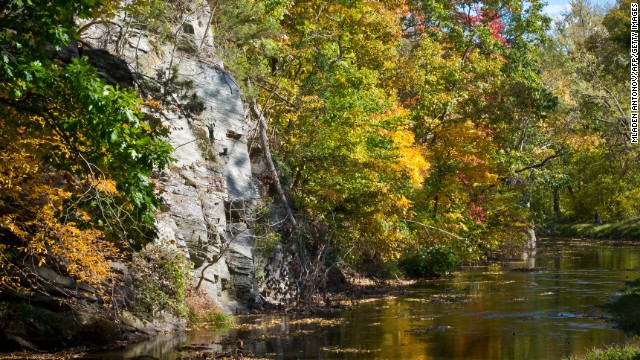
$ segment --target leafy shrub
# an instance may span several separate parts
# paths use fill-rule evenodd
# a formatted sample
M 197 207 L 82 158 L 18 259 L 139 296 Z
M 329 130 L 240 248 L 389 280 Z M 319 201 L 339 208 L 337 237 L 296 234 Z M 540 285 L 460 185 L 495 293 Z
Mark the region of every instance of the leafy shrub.
M 625 294 L 612 303 L 606 306 L 613 315 L 614 319 L 620 329 L 640 335 L 640 280 L 636 280 L 627 284 L 625 290 Z
M 443 275 L 451 271 L 459 264 L 459 260 L 452 249 L 441 245 L 437 245 L 429 248 L 421 247 L 407 255 L 400 260 L 400 268 L 404 271 L 406 275 L 413 277 L 430 277 Z
M 161 312 L 166 312 L 183 317 L 188 315 L 186 304 L 187 293 L 191 276 L 192 264 L 188 262 L 184 254 L 179 251 L 160 246 L 150 245 L 140 252 L 135 254 L 132 263 L 132 268 L 134 290 L 133 301 L 133 311 L 138 315 L 149 318 L 157 318 Z
M 188 310 L 187 319 L 191 325 L 219 326 L 232 323 L 234 320 L 232 316 L 221 311 L 206 294 L 191 294 L 187 299 L 186 303 Z

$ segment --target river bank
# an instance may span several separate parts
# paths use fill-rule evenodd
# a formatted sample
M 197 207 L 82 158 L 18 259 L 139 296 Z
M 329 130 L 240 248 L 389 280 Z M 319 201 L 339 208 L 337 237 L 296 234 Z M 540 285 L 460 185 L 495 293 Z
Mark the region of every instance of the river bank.
M 614 222 L 605 222 L 602 224 L 596 224 L 593 222 L 554 222 L 546 224 L 542 227 L 541 232 L 546 236 L 562 238 L 575 238 L 598 239 L 623 240 L 640 241 L 640 218 L 632 218 L 626 220 Z
M 566 360 L 616 360 L 637 359 L 640 354 L 640 338 L 637 337 L 624 344 L 609 346 L 604 348 L 594 349 L 590 350 L 587 354 L 580 356 L 574 356 L 563 359 Z
M 613 317 L 616 326 L 623 330 L 636 335 L 628 343 L 611 345 L 601 348 L 595 348 L 590 350 L 587 354 L 580 356 L 572 356 L 564 359 L 567 360 L 604 360 L 635 359 L 640 358 L 640 337 L 637 336 L 640 332 L 640 280 L 628 282 L 623 294 L 613 302 L 606 305 L 606 307 Z
M 233 327 L 236 317 L 216 311 L 212 304 L 201 297 L 187 297 L 187 319 L 172 317 L 173 321 L 142 321 L 127 311 L 117 315 L 110 311 L 95 304 L 86 309 L 73 311 L 69 304 L 52 309 L 15 300 L 3 299 L 0 303 L 0 324 L 4 330 L 12 330 L 5 334 L 0 332 L 0 359 L 51 359 L 82 358 L 91 353 L 100 352 L 116 352 L 139 343 L 143 343 L 186 331 L 207 329 L 212 330 L 227 326 Z M 408 293 L 410 287 L 419 285 L 423 281 L 408 279 L 383 279 L 367 278 L 352 271 L 342 275 L 344 282 L 338 291 L 328 291 L 314 296 L 311 303 L 287 308 L 264 307 L 259 314 L 276 316 L 291 315 L 298 318 L 328 316 L 350 309 L 359 304 L 379 299 L 391 295 L 400 296 Z M 186 347 L 184 356 L 188 356 L 190 348 Z
M 123 359 L 139 357 L 170 359 L 198 359 L 217 354 L 231 356 L 239 350 L 246 359 L 301 358 L 324 358 L 338 356 L 365 358 L 419 358 L 422 354 L 437 359 L 462 358 L 540 358 L 582 356 L 590 349 L 627 343 L 628 337 L 624 331 L 614 328 L 611 316 L 604 311 L 603 306 L 620 293 L 626 279 L 637 278 L 640 256 L 632 243 L 596 240 L 546 239 L 541 241 L 534 262 L 507 262 L 497 265 L 460 268 L 449 277 L 420 281 L 377 281 L 361 278 L 358 291 L 334 293 L 316 298 L 316 304 L 304 310 L 288 311 L 272 310 L 264 313 L 236 316 L 235 323 L 219 328 L 200 328 L 188 327 L 187 331 L 156 336 L 147 341 L 96 352 L 78 348 L 76 353 L 57 353 L 52 355 L 4 354 L 0 359 L 44 358 Z
M 348 296 L 327 311 L 297 312 L 279 312 L 237 316 L 235 324 L 216 329 L 195 329 L 175 334 L 156 337 L 146 342 L 107 352 L 88 353 L 78 358 L 122 359 L 146 356 L 165 359 L 196 358 L 205 354 L 232 354 L 241 344 L 243 355 L 252 358 L 322 358 L 339 357 L 412 359 L 427 356 L 434 359 L 469 358 L 556 358 L 585 355 L 592 348 L 626 343 L 629 338 L 625 332 L 614 327 L 611 317 L 601 307 L 619 294 L 625 280 L 637 276 L 640 259 L 633 245 L 603 241 L 582 241 L 566 239 L 542 240 L 533 265 L 527 262 L 459 269 L 449 277 L 392 287 L 388 296 L 350 301 Z M 512 271 L 534 265 L 535 271 Z

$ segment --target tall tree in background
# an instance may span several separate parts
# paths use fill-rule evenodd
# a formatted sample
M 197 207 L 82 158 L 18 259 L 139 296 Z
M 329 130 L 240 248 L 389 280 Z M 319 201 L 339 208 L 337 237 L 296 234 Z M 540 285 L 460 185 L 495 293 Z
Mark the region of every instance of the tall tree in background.
M 608 10 L 604 10 L 585 1 L 573 1 L 569 10 L 556 24 L 553 41 L 547 52 L 551 55 L 545 66 L 545 76 L 560 99 L 560 106 L 551 125 L 545 130 L 551 140 L 568 150 L 561 162 L 539 174 L 538 191 L 547 195 L 537 200 L 536 211 L 542 216 L 549 216 L 551 207 L 562 208 L 568 219 L 591 220 L 596 212 L 608 220 L 618 220 L 638 215 L 636 204 L 640 195 L 637 189 L 640 179 L 633 169 L 637 167 L 639 159 L 637 149 L 630 144 L 628 88 L 629 50 L 629 3 L 622 0 Z
M 540 74 L 539 48 L 546 40 L 545 32 L 550 20 L 541 14 L 542 4 L 535 1 L 436 1 L 432 2 L 411 2 L 405 24 L 406 43 L 403 69 L 398 87 L 405 106 L 411 110 L 413 127 L 425 150 L 431 153 L 432 170 L 416 206 L 419 223 L 431 223 L 465 237 L 466 241 L 440 233 L 422 235 L 432 244 L 447 244 L 474 257 L 501 244 L 521 241 L 513 229 L 525 229 L 530 223 L 525 197 L 529 196 L 528 181 L 517 171 L 536 162 L 541 149 L 537 129 L 545 122 L 548 111 L 554 108 L 554 97 L 544 88 Z

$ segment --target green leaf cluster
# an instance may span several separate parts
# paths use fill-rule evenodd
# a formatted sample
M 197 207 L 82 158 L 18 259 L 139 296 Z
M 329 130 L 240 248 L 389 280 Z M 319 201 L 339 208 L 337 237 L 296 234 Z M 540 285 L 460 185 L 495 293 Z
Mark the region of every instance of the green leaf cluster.
M 0 8 L 0 163 L 4 175 L 0 191 L 0 247 L 2 251 L 0 266 L 17 272 L 26 257 L 38 264 L 56 265 L 69 275 L 85 274 L 80 278 L 93 284 L 109 271 L 106 261 L 118 256 L 118 248 L 139 247 L 153 238 L 155 213 L 159 200 L 152 178 L 153 172 L 164 168 L 170 160 L 171 147 L 163 140 L 167 129 L 151 126 L 144 121 L 141 111 L 143 104 L 134 91 L 108 85 L 85 58 L 75 56 L 73 50 L 77 38 L 75 19 L 107 13 L 117 3 L 87 0 L 57 2 L 32 0 L 3 2 Z M 76 255 L 77 250 L 92 247 L 83 255 Z M 18 258 L 3 255 L 19 253 Z M 44 222 L 33 222 L 43 216 Z

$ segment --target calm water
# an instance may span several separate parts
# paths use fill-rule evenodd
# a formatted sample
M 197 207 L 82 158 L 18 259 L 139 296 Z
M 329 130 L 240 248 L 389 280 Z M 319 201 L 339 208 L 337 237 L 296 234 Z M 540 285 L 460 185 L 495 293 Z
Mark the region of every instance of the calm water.
M 296 319 L 283 316 L 249 316 L 240 318 L 238 326 L 211 332 L 203 330 L 158 338 L 150 342 L 134 345 L 118 353 L 101 354 L 97 357 L 119 359 L 142 355 L 148 355 L 163 359 L 175 358 L 177 346 L 189 344 L 202 344 L 214 350 L 230 350 L 237 338 L 245 338 L 245 349 L 256 357 L 282 359 L 314 358 L 327 359 L 558 359 L 567 355 L 584 353 L 587 349 L 624 341 L 627 337 L 622 331 L 615 329 L 598 306 L 607 303 L 624 285 L 624 280 L 640 277 L 640 248 L 634 246 L 572 241 L 542 242 L 535 260 L 509 266 L 542 268 L 539 272 L 510 271 L 494 267 L 465 269 L 448 279 L 435 281 L 411 290 L 408 294 L 359 304 L 350 311 L 346 310 L 324 318 Z

